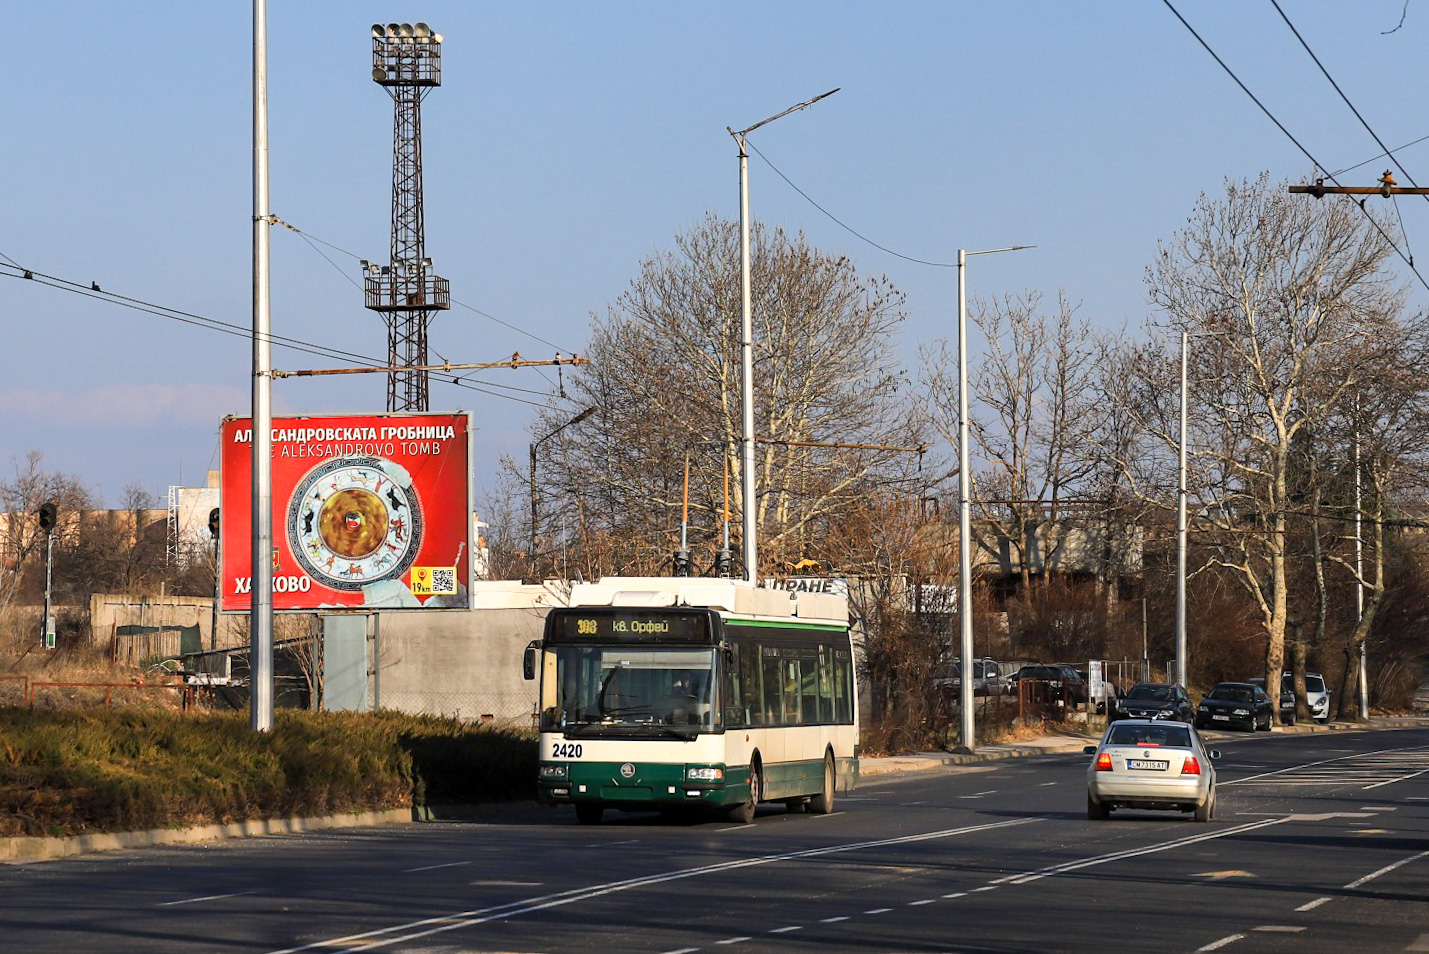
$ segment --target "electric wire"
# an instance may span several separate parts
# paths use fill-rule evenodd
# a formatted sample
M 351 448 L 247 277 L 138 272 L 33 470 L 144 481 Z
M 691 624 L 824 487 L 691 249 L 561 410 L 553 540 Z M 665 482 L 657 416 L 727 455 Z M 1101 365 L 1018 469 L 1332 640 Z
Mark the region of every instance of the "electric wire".
M 1429 134 L 1401 145 L 1392 150 L 1387 150 L 1354 165 L 1337 170 L 1332 175 L 1337 177 L 1388 156 L 1393 152 L 1400 152 L 1429 139 Z
M 79 282 L 25 268 L 4 255 L 8 264 L 0 267 L 0 277 L 29 281 L 48 287 L 189 325 L 252 341 L 254 336 L 251 328 L 99 289 L 96 282 L 86 286 Z M 339 358 L 355 362 L 361 366 L 377 369 L 386 367 L 386 362 L 372 357 L 316 344 L 299 339 L 270 334 L 265 337 L 270 343 L 294 351 L 330 359 Z M 498 392 L 490 388 L 506 388 L 499 385 L 481 386 L 454 376 L 444 378 L 448 383 L 484 394 L 538 407 L 545 405 Z
M 1170 0 L 1162 0 L 1164 4 L 1240 88 L 1261 110 L 1271 121 L 1309 160 L 1315 168 L 1325 173 L 1325 177 L 1338 186 L 1339 182 L 1245 85 L 1235 73 L 1176 9 Z M 1363 204 L 1355 203 L 1368 220 L 1407 266 L 1423 287 L 1429 291 L 1429 283 L 1415 267 L 1412 261 L 1384 229 Z
M 745 143 L 784 181 L 815 208 L 843 229 L 867 244 L 897 258 L 916 264 L 943 268 L 956 267 L 956 262 L 942 262 L 921 259 L 901 253 L 876 242 L 851 227 L 835 216 L 812 198 L 782 172 L 752 143 Z
M 528 330 L 503 320 L 480 309 L 453 298 L 452 303 L 511 330 L 548 346 L 559 352 L 575 354 L 573 350 L 563 348 L 532 333 Z M 322 239 L 274 215 L 274 223 L 282 226 L 300 236 L 311 246 L 316 242 L 349 256 L 355 261 L 364 261 L 358 254 Z M 315 251 L 346 278 L 355 287 L 361 288 L 348 272 L 329 257 L 314 247 Z
M 1404 176 L 1412 187 L 1418 188 L 1417 182 L 1370 125 L 1336 81 L 1281 7 L 1278 0 L 1271 0 L 1272 5 L 1295 37 L 1345 104 L 1394 165 Z M 1402 217 L 1396 200 L 1394 204 L 1395 212 L 1399 219 L 1401 233 L 1404 237 L 1406 251 L 1409 251 L 1409 240 L 1404 228 Z M 1412 267 L 1412 252 L 1409 253 L 1409 260 Z M 1424 199 L 1429 202 L 1429 195 L 1425 195 Z

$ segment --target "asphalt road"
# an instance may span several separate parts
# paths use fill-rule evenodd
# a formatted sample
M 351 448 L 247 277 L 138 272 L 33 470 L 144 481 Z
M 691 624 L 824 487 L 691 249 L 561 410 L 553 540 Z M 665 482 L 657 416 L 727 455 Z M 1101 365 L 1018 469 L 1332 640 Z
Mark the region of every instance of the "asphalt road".
M 571 812 L 518 805 L 483 819 L 248 839 L 208 846 L 132 850 L 0 868 L 0 944 L 5 951 L 108 952 L 617 952 L 672 954 L 737 951 L 904 952 L 1373 952 L 1429 951 L 1429 728 L 1257 737 L 1220 741 L 1218 819 L 1206 825 L 1175 814 L 1118 812 L 1102 823 L 1085 819 L 1085 759 L 1079 755 L 1013 760 L 872 779 L 836 802 L 836 814 L 815 817 L 766 806 L 752 826 L 615 813 L 598 828 L 577 825 Z

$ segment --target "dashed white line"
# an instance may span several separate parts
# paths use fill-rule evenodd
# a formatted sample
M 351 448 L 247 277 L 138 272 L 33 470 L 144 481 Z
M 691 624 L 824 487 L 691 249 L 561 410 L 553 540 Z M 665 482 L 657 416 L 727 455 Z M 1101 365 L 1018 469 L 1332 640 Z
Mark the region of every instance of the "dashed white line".
M 1306 930 L 1305 926 L 1277 925 L 1262 925 L 1253 928 L 1254 931 L 1268 933 L 1298 933 Z
M 1307 912 L 1316 908 L 1332 900 L 1332 897 L 1321 897 L 1295 908 L 1295 912 Z
M 251 895 L 258 893 L 256 889 L 246 891 L 212 895 L 160 903 L 156 906 L 173 906 L 215 900 Z
M 994 890 L 999 886 L 995 884 L 990 884 L 972 889 L 973 892 L 984 892 Z
M 847 916 L 837 916 L 835 917 L 821 919 L 820 923 L 830 924 L 845 921 L 851 919 Z
M 698 948 L 681 948 L 661 953 L 663 954 L 694 954 L 701 949 Z
M 1356 889 L 1369 882 L 1402 866 L 1429 855 L 1429 851 L 1425 851 L 1386 866 L 1372 873 L 1343 886 L 1346 889 Z
M 893 909 L 889 908 L 884 908 L 877 908 L 864 911 L 863 913 L 869 915 L 875 915 L 885 913 L 887 913 Z
M 934 903 L 939 899 L 924 899 L 916 901 L 908 902 L 908 906 L 921 906 Z
M 733 937 L 714 942 L 719 945 L 731 945 L 745 942 L 753 939 L 749 936 L 743 936 L 739 937 Z
M 1196 949 L 1196 954 L 1200 954 L 1217 950 L 1245 937 L 1245 934 L 1234 934 L 1206 945 L 1200 948 Z
M 802 930 L 802 925 L 794 925 L 771 930 L 770 933 L 781 934 Z
M 941 896 L 945 899 L 954 899 L 967 896 L 968 892 L 955 892 Z
M 433 865 L 409 869 L 405 869 L 402 873 L 412 873 L 439 869 L 453 867 L 471 865 L 470 861 L 457 862 Z

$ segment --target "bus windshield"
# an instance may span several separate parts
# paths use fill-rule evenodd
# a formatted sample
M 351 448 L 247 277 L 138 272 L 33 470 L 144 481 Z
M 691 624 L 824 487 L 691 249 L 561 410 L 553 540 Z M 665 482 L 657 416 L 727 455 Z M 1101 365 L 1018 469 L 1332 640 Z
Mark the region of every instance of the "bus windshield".
M 632 731 L 652 730 L 681 737 L 714 727 L 714 650 L 707 648 L 635 646 L 556 646 L 547 650 L 554 658 L 555 678 L 543 681 L 541 730 L 549 731 L 626 734 Z

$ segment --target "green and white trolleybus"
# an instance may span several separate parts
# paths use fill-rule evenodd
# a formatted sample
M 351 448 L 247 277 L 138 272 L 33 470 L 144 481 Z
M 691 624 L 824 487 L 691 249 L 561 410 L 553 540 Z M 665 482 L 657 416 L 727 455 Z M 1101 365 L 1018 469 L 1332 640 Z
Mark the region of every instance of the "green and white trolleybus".
M 570 605 L 549 612 L 543 638 L 526 649 L 526 678 L 539 678 L 540 736 L 538 792 L 543 803 L 574 805 L 581 823 L 598 823 L 607 808 L 648 811 L 693 808 L 726 813 L 737 822 L 752 822 L 758 802 L 769 801 L 822 814 L 832 811 L 836 791 L 853 790 L 858 778 L 858 721 L 855 672 L 846 598 L 827 594 L 792 593 L 724 579 L 627 577 L 573 584 Z

